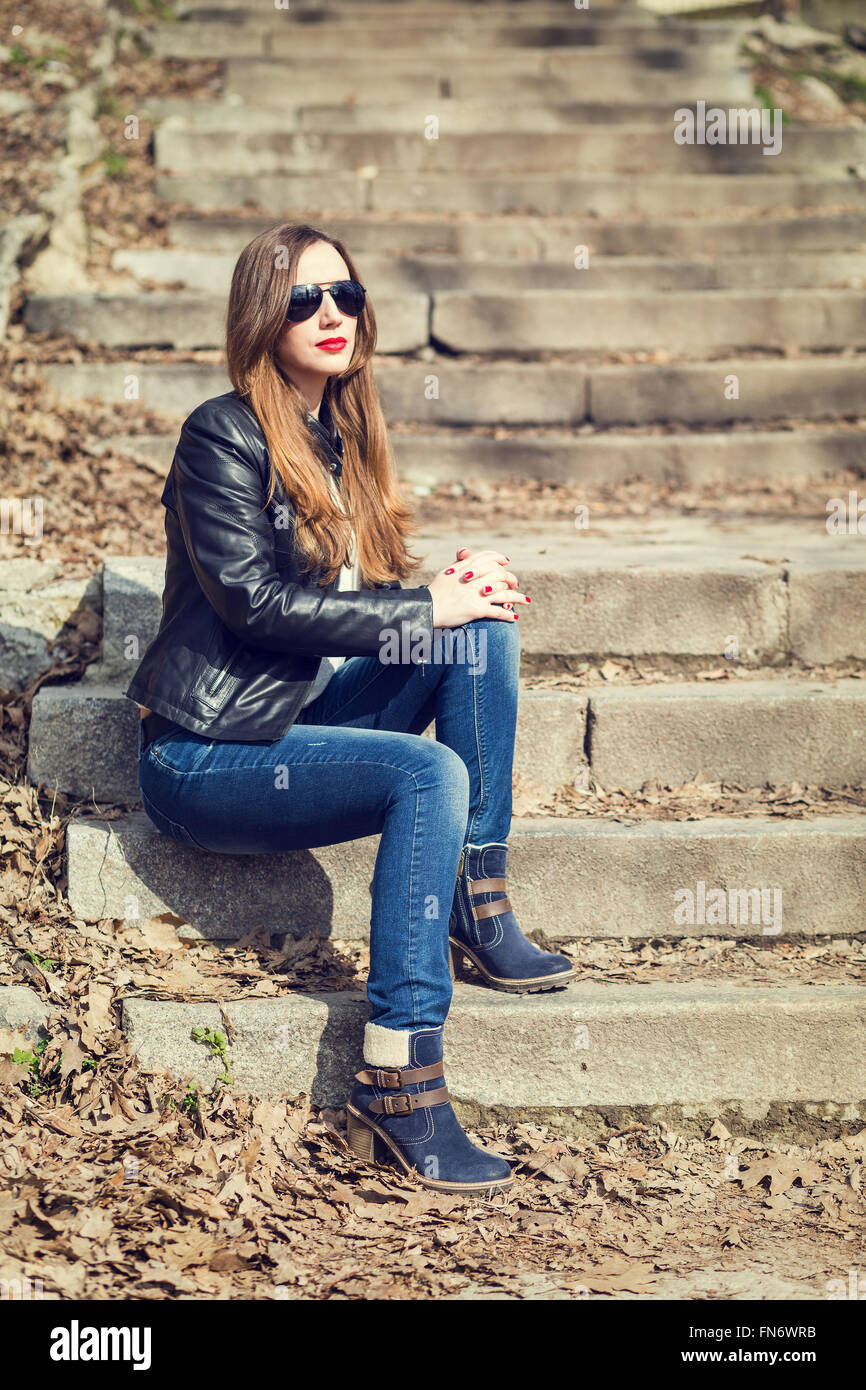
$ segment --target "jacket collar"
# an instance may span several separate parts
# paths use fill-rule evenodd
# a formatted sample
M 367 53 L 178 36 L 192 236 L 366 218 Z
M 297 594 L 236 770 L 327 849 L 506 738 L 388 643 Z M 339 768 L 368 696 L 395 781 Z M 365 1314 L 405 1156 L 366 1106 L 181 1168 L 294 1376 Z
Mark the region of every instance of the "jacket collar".
M 338 480 L 341 476 L 343 457 L 343 442 L 335 426 L 326 398 L 322 398 L 319 420 L 311 411 L 307 413 L 308 424 L 324 447 L 325 460 Z

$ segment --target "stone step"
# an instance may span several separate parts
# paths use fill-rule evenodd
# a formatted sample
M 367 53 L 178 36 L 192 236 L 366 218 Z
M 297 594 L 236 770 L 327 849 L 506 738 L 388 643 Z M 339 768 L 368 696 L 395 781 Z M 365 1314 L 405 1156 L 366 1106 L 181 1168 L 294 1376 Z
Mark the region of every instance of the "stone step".
M 854 251 L 864 245 L 862 213 L 811 215 L 714 216 L 604 221 L 586 218 L 578 224 L 573 216 L 541 218 L 516 214 L 462 219 L 427 213 L 409 214 L 396 218 L 390 214 L 329 215 L 328 227 L 368 263 L 371 256 L 434 255 L 455 257 L 462 263 L 492 258 L 556 263 L 557 268 L 573 264 L 575 245 L 586 245 L 594 256 L 712 257 L 761 258 L 766 261 L 813 252 Z M 273 218 L 252 215 L 177 216 L 168 223 L 172 248 L 226 253 L 236 257 L 252 238 L 271 227 Z
M 619 823 L 595 818 L 514 817 L 509 838 L 509 892 L 524 931 L 541 930 L 555 942 L 586 938 L 674 939 L 706 936 L 756 939 L 848 935 L 862 930 L 863 872 L 866 815 L 820 815 L 808 820 L 723 817 Z M 370 891 L 380 836 L 376 835 L 312 849 L 260 855 L 207 854 L 161 835 L 142 809 L 108 820 L 78 817 L 68 823 L 66 847 L 69 904 L 75 915 L 87 921 L 118 919 L 135 924 L 169 912 L 183 921 L 182 937 L 232 942 L 256 926 L 275 933 L 328 935 L 336 940 L 367 940 L 370 926 Z
M 638 790 L 648 779 L 657 778 L 665 785 L 723 781 L 747 787 L 793 783 L 830 788 L 866 785 L 866 684 L 855 678 L 838 678 L 833 682 L 778 676 L 729 682 L 675 681 L 608 688 L 534 689 L 523 683 L 513 769 L 535 796 L 548 797 L 586 775 L 586 748 L 590 770 L 602 786 Z M 98 681 L 98 671 L 92 680 L 65 686 L 42 685 L 33 701 L 29 738 L 28 777 L 78 799 L 133 805 L 138 804 L 137 765 L 138 708 L 123 693 L 125 685 Z M 740 622 L 719 633 L 719 642 L 748 644 L 751 633 Z
M 470 5 L 466 0 L 304 0 L 303 6 L 284 12 L 300 23 L 314 23 L 318 27 L 360 17 L 366 22 L 392 22 L 396 18 L 408 26 L 429 23 L 433 17 L 443 25 L 470 26 L 474 29 L 523 19 L 561 21 L 564 9 L 560 0 L 473 0 Z M 593 27 L 601 26 L 616 33 L 620 28 L 639 25 L 652 34 L 662 27 L 693 28 L 692 21 L 675 21 L 649 13 L 640 3 L 607 3 L 603 0 L 593 0 L 592 11 L 575 9 L 581 23 Z M 209 14 L 225 11 L 242 16 L 262 16 L 261 7 L 249 0 L 179 0 L 173 7 L 175 14 L 184 18 L 203 9 Z M 708 19 L 700 23 L 701 28 L 736 31 L 741 25 Z
M 756 105 L 751 72 L 738 68 L 732 51 L 719 56 L 698 52 L 698 62 L 683 49 L 684 65 L 664 69 L 624 58 L 620 52 L 605 47 L 552 55 L 549 50 L 536 50 L 533 62 L 528 51 L 515 50 L 509 58 L 492 60 L 487 54 L 459 62 L 452 54 L 435 64 L 420 62 L 412 50 L 404 58 L 390 53 L 388 66 L 383 64 L 380 55 L 373 55 L 363 71 L 355 53 L 352 68 L 333 67 L 328 73 L 327 94 L 330 103 L 347 103 L 461 100 L 512 102 L 610 101 L 612 91 L 626 91 L 629 101 L 669 101 L 672 110 L 679 104 L 711 97 L 721 105 Z M 215 56 L 225 58 L 223 97 L 234 93 L 250 105 L 272 106 L 285 100 L 288 84 L 292 104 L 318 102 L 322 97 L 322 79 L 314 63 L 301 58 L 288 83 L 290 55 L 274 58 L 242 56 L 235 49 Z
M 822 349 L 866 345 L 866 325 L 862 293 L 856 290 L 691 291 L 660 294 L 610 294 L 590 290 L 583 292 L 569 290 L 479 294 L 441 290 L 432 295 L 431 339 L 447 351 L 481 353 L 509 350 L 556 352 L 565 351 L 595 352 L 642 351 L 687 355 L 695 351 L 698 336 L 700 355 L 756 349 Z
M 776 679 L 716 685 L 685 681 L 663 685 L 645 684 L 592 691 L 589 710 L 588 743 L 590 766 L 601 784 L 637 791 L 649 776 L 656 776 L 666 785 L 721 780 L 746 787 L 793 782 L 831 787 L 866 785 L 866 685 L 856 679 L 840 679 L 831 683 Z
M 82 341 L 110 347 L 159 346 L 193 349 L 222 347 L 225 340 L 225 297 L 219 294 L 150 292 L 121 294 L 108 293 L 38 294 L 28 298 L 24 316 L 29 331 L 72 335 Z M 429 337 L 430 297 L 420 293 L 402 292 L 396 295 L 384 295 L 376 306 L 379 350 L 386 353 L 409 353 L 427 344 Z
M 662 293 L 618 293 L 567 288 L 559 291 L 515 289 L 498 295 L 452 290 L 383 294 L 376 303 L 380 351 L 388 355 L 415 352 L 432 342 L 451 353 L 578 352 L 586 355 L 642 351 L 687 356 L 699 349 L 702 355 L 756 350 L 809 351 L 866 346 L 866 323 L 860 291 L 843 289 L 706 290 Z M 167 346 L 190 350 L 223 347 L 225 332 L 225 300 L 223 295 L 198 292 L 34 294 L 25 303 L 25 324 L 30 332 L 70 335 L 83 342 L 109 347 Z
M 333 214 L 437 209 L 440 215 L 457 213 L 500 214 L 610 218 L 651 218 L 682 215 L 729 214 L 733 208 L 787 212 L 801 208 L 814 212 L 825 208 L 850 212 L 866 209 L 866 181 L 851 177 L 823 178 L 781 173 L 764 178 L 749 174 L 635 175 L 627 178 L 613 173 L 558 175 L 525 171 L 515 175 L 456 170 L 450 173 L 420 172 L 411 175 L 383 172 L 369 164 L 356 171 L 328 176 L 328 204 Z M 322 180 L 318 174 L 205 176 L 157 174 L 154 180 L 155 196 L 203 212 L 245 206 L 270 210 L 271 222 L 280 217 L 317 216 L 322 196 Z
M 363 48 L 379 46 L 389 50 L 397 32 L 402 39 L 427 48 L 441 42 L 473 43 L 475 47 L 615 44 L 644 47 L 697 46 L 737 38 L 745 28 L 744 24 L 709 20 L 698 25 L 686 20 L 667 20 L 636 10 L 632 15 L 605 14 L 594 4 L 591 12 L 558 4 L 533 3 L 520 6 L 473 5 L 469 6 L 424 5 L 365 6 L 330 5 L 311 16 L 309 7 L 263 10 L 261 6 L 237 0 L 183 0 L 173 8 L 184 24 L 214 24 L 292 32 L 300 42 L 322 35 Z
M 669 32 L 664 28 L 631 30 L 626 26 L 602 29 L 560 22 L 556 24 L 509 22 L 503 25 L 487 24 L 481 32 L 473 27 L 454 28 L 430 17 L 428 23 L 405 28 L 391 21 L 364 20 L 321 27 L 291 23 L 291 10 L 271 11 L 265 23 L 257 17 L 236 22 L 215 18 L 158 24 L 148 32 L 148 45 L 156 58 L 208 60 L 266 58 L 283 60 L 288 66 L 308 66 L 319 54 L 323 40 L 353 55 L 347 74 L 368 83 L 378 71 L 399 73 L 404 65 L 421 68 L 421 52 L 433 73 L 451 65 L 462 67 L 483 62 L 506 72 L 519 70 L 523 63 L 530 72 L 559 71 L 572 65 L 579 69 L 594 55 L 640 69 L 664 72 L 727 66 L 736 62 L 739 45 L 736 32 L 683 26 Z
M 536 597 L 522 617 L 521 642 L 525 655 L 585 659 L 658 656 L 719 660 L 732 627 L 748 619 L 747 640 L 740 640 L 737 661 L 751 667 L 797 660 L 818 664 L 866 656 L 866 637 L 857 618 L 866 600 L 866 567 L 858 534 L 830 534 L 819 518 L 783 522 L 770 518 L 652 515 L 638 518 L 575 519 L 522 525 L 516 532 L 514 524 L 425 528 L 415 542 L 424 561 L 418 575 L 421 583 L 464 544 L 474 549 L 497 547 L 510 556 L 524 591 Z M 88 580 L 89 603 L 103 618 L 101 662 L 88 670 L 85 681 L 129 683 L 132 669 L 159 629 L 164 573 L 163 557 L 121 556 L 105 560 L 101 575 Z M 14 602 L 35 562 L 17 560 L 0 565 L 0 605 L 3 619 L 15 616 Z M 32 597 L 27 615 L 33 626 L 49 611 L 57 623 L 67 622 L 79 595 L 73 591 L 67 602 L 70 613 L 59 618 L 53 584 Z M 16 629 L 6 622 L 7 652 L 14 649 Z
M 442 447 L 452 452 L 436 476 L 443 480 L 458 456 L 461 464 L 478 450 L 478 467 L 487 473 L 500 465 L 509 474 L 548 452 L 554 456 L 565 446 L 573 455 L 564 475 L 558 463 L 555 477 L 575 480 L 592 474 L 581 464 L 581 453 L 623 454 L 623 468 L 633 447 L 642 457 L 684 448 L 729 454 L 724 463 L 739 477 L 753 473 L 754 461 L 739 467 L 725 445 L 693 433 L 685 441 L 674 436 L 566 435 L 549 432 L 556 425 L 610 427 L 678 420 L 689 425 L 736 425 L 746 421 L 857 418 L 862 412 L 862 369 L 858 356 L 820 355 L 802 358 L 723 358 L 710 362 L 641 362 L 617 365 L 543 362 L 454 362 L 444 358 L 379 364 L 375 374 L 387 420 L 426 425 L 432 432 L 424 438 L 416 432 L 392 435 L 403 477 L 412 477 L 417 457 L 432 464 L 429 454 Z M 224 367 L 196 362 L 161 364 L 129 359 L 111 363 L 45 364 L 43 377 L 61 399 L 99 398 L 111 402 L 138 400 L 152 408 L 183 417 L 202 401 L 231 389 Z M 829 444 L 842 450 L 835 466 L 822 437 L 815 440 L 815 454 L 803 440 L 804 457 L 819 457 L 820 469 L 849 467 L 851 458 L 863 461 L 863 437 L 855 432 L 847 443 L 835 433 Z M 544 436 L 518 438 L 441 436 L 447 426 L 515 428 L 527 426 L 548 428 Z M 793 459 L 787 472 L 809 472 Z M 703 477 L 705 466 L 696 460 L 694 477 Z M 784 436 L 795 449 L 799 442 L 787 431 Z M 742 438 L 742 447 L 749 453 L 753 440 Z
M 762 1133 L 779 1105 L 820 1115 L 859 1115 L 862 1106 L 866 1020 L 863 986 L 761 986 L 669 984 L 635 986 L 576 982 L 550 995 L 513 997 L 465 984 L 457 985 L 445 1030 L 447 1083 L 464 1122 L 520 1118 L 563 1128 L 595 1121 L 599 1129 L 632 1120 L 636 1108 L 651 1120 L 723 1121 L 739 1131 Z M 314 1105 L 338 1108 L 346 1103 L 354 1073 L 361 1064 L 366 1002 L 361 992 L 287 995 L 276 999 L 227 1001 L 224 1007 L 234 1035 L 228 1051 L 235 1091 L 271 1096 L 306 1093 Z M 210 1089 L 223 1070 L 206 1047 L 191 1041 L 193 1027 L 225 1028 L 218 1004 L 125 997 L 122 1026 L 143 1068 L 170 1069 L 175 1077 Z
M 218 57 L 265 54 L 307 55 L 323 40 L 343 51 L 368 57 L 375 49 L 387 65 L 397 45 L 416 58 L 419 50 L 442 57 L 515 50 L 555 49 L 557 54 L 574 49 L 605 47 L 638 54 L 661 55 L 660 67 L 685 52 L 719 48 L 737 40 L 734 28 L 717 25 L 623 23 L 613 26 L 588 22 L 585 14 L 560 6 L 559 11 L 485 22 L 480 29 L 471 14 L 445 20 L 435 14 L 395 17 L 335 15 L 312 26 L 290 9 L 236 11 L 230 18 L 187 15 L 180 23 L 163 27 L 155 34 L 156 49 L 163 57 L 188 56 L 197 35 L 206 51 Z M 176 35 L 178 42 L 172 51 L 171 38 Z
M 240 95 L 231 91 L 225 100 L 202 103 L 174 96 L 164 97 L 154 94 L 143 98 L 142 113 L 155 123 L 177 116 L 187 118 L 195 128 L 206 128 L 218 119 L 231 127 L 231 118 L 241 113 L 244 120 L 264 122 L 269 110 L 272 125 L 279 111 L 280 128 L 285 132 L 366 131 L 422 132 L 429 114 L 428 104 L 417 100 L 387 101 L 379 96 L 359 104 L 324 104 L 315 99 L 299 104 L 287 104 L 287 92 L 271 104 L 275 89 L 268 87 L 246 108 Z M 696 108 L 698 97 L 677 103 L 668 97 L 639 101 L 585 101 L 577 97 L 561 101 L 526 101 L 516 108 L 503 99 L 488 102 L 439 96 L 436 100 L 436 113 L 450 132 L 519 130 L 558 131 L 580 124 L 601 125 L 652 125 L 664 123 L 670 130 L 676 106 Z M 727 98 L 704 95 L 705 108 L 725 106 Z
M 588 416 L 598 424 L 641 424 L 673 420 L 695 425 L 744 421 L 765 422 L 782 419 L 831 419 L 862 414 L 862 404 L 856 405 L 851 387 L 858 370 L 857 357 L 818 356 L 798 359 L 718 359 L 712 362 L 654 363 L 620 366 L 592 366 L 587 375 Z M 819 398 L 806 399 L 800 392 L 821 392 Z
M 594 255 L 587 250 L 588 261 L 579 274 L 570 274 L 569 289 L 610 293 L 660 293 L 715 289 L 744 291 L 748 288 L 862 288 L 866 282 L 866 243 L 863 250 L 829 253 L 822 251 L 775 255 L 726 255 L 688 260 L 656 255 Z M 456 255 L 393 256 L 367 253 L 363 261 L 363 282 L 371 296 L 416 292 L 431 294 L 455 288 L 473 294 L 498 294 L 508 284 L 525 291 L 533 289 L 558 290 L 570 268 L 548 260 L 515 264 L 512 258 L 468 261 Z M 158 247 L 119 249 L 112 254 L 112 269 L 128 271 L 139 281 L 180 284 L 197 292 L 228 293 L 237 256 L 232 253 Z
M 97 615 L 102 613 L 103 582 L 101 573 L 69 579 L 61 559 L 39 559 L 35 556 L 37 532 L 34 518 L 26 523 L 23 555 L 0 561 L 0 685 L 6 691 L 21 692 L 57 661 L 64 633 L 70 635 L 70 646 L 79 646 L 81 637 L 76 621 L 88 609 Z
M 848 468 L 863 477 L 866 458 L 866 439 L 861 429 L 829 429 L 810 425 L 777 430 L 736 430 L 728 432 L 631 433 L 613 429 L 581 434 L 549 430 L 504 439 L 446 429 L 425 433 L 394 433 L 400 476 L 405 482 L 425 489 L 441 484 L 461 485 L 473 478 L 495 485 L 502 481 L 541 480 L 575 487 L 617 483 L 640 478 L 698 488 L 727 481 L 824 477 Z M 127 437 L 133 450 L 148 448 L 156 471 L 164 475 L 172 459 L 177 436 L 145 436 L 143 444 Z M 839 490 L 830 483 L 828 494 Z
M 91 680 L 64 686 L 43 685 L 34 697 L 28 744 L 28 776 L 77 798 L 132 806 L 140 804 L 137 770 L 139 708 L 123 693 L 139 661 L 129 662 L 126 678 L 122 684 L 100 681 L 101 672 L 94 672 Z M 514 768 L 535 796 L 548 796 L 586 771 L 582 749 L 586 723 L 586 697 L 579 691 L 525 690 L 515 749 Z M 433 722 L 426 733 L 434 737 Z
M 702 486 L 728 480 L 816 478 L 848 469 L 863 474 L 865 445 L 862 429 L 811 427 L 715 433 L 643 434 L 611 430 L 585 435 L 553 430 L 501 438 L 444 429 L 421 433 L 394 434 L 400 478 L 406 483 L 427 489 L 440 484 L 463 485 L 467 480 L 514 481 L 533 479 L 572 486 L 608 484 L 641 478 L 663 481 L 673 486 Z M 163 478 L 170 466 L 178 434 L 125 434 L 89 438 L 89 447 L 98 453 L 117 452 L 137 459 Z M 227 382 L 193 402 L 226 388 Z
M 20 1040 L 12 1045 L 20 1047 L 22 1051 L 28 1051 L 27 1042 L 37 1042 L 48 1035 L 44 1026 L 48 1018 L 49 1010 L 39 994 L 34 990 L 24 986 L 8 985 L 0 985 L 0 1029 L 16 1032 L 20 1032 Z
M 772 128 L 756 143 L 758 131 L 752 132 L 751 143 L 679 144 L 674 140 L 675 115 L 661 126 L 575 126 L 570 130 L 540 131 L 510 128 L 470 133 L 449 130 L 446 112 L 436 116 L 440 123 L 434 135 L 427 134 L 430 119 L 419 105 L 416 127 L 412 132 L 370 131 L 287 132 L 270 111 L 209 113 L 216 118 L 204 125 L 179 116 L 168 117 L 154 132 L 156 168 L 195 175 L 341 174 L 368 166 L 405 175 L 477 171 L 489 175 L 523 170 L 565 175 L 642 174 L 649 168 L 656 174 L 731 174 L 771 176 L 801 174 L 843 178 L 851 166 L 866 164 L 866 128 L 825 126 L 788 129 L 778 145 L 771 144 Z

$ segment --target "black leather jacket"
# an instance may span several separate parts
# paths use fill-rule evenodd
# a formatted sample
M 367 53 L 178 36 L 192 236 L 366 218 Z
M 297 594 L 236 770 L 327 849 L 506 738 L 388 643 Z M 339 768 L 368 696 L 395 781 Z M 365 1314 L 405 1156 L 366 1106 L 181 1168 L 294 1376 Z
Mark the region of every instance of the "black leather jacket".
M 125 693 L 127 697 L 187 729 L 218 740 L 271 743 L 289 731 L 325 656 L 379 655 L 383 628 L 433 636 L 433 600 L 427 586 L 405 589 L 396 581 L 355 592 L 316 585 L 317 570 L 301 573 L 294 536 L 294 509 L 277 475 L 273 497 L 263 511 L 270 479 L 270 459 L 264 435 L 255 413 L 234 390 L 200 404 L 185 421 L 160 500 L 165 507 L 167 554 L 162 618 L 157 632 Z M 339 481 L 343 448 L 323 400 L 320 423 L 311 413 L 307 419 L 323 459 Z

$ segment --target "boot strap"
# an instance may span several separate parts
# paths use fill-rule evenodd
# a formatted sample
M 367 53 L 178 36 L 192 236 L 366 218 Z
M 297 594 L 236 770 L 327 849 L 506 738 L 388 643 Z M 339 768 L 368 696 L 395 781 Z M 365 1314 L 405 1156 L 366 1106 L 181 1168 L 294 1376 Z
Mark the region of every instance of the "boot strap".
M 512 907 L 507 896 L 493 902 L 479 905 L 471 904 L 474 917 L 476 921 L 493 916 L 503 914 L 512 911 Z
M 368 1068 L 358 1072 L 355 1079 L 363 1084 L 375 1086 L 379 1089 L 395 1090 L 400 1088 L 403 1084 L 424 1081 L 444 1075 L 444 1061 L 441 1060 L 426 1067 L 410 1069 L 401 1069 Z
M 472 897 L 481 893 L 490 892 L 506 892 L 506 881 L 504 877 L 470 880 L 468 882 L 471 910 L 476 921 L 509 912 L 513 910 L 506 893 L 505 897 L 486 904 L 476 904 L 471 901 Z
M 399 1115 L 407 1114 L 421 1108 L 436 1106 L 451 1099 L 446 1085 L 433 1090 L 417 1093 L 403 1092 L 370 1101 L 364 1107 L 375 1114 Z
M 507 891 L 506 880 L 503 876 L 496 878 L 485 878 L 468 880 L 468 886 L 471 894 L 475 894 L 486 892 Z

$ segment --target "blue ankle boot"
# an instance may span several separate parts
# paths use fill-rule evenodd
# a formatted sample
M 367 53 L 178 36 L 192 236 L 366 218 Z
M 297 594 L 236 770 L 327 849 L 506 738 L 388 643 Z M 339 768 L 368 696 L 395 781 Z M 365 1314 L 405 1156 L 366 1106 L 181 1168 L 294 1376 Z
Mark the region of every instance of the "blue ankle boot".
M 467 845 L 461 854 L 456 888 L 449 924 L 452 979 L 462 956 L 468 958 L 489 986 L 506 992 L 519 993 L 539 992 L 561 986 L 573 979 L 576 973 L 569 960 L 563 955 L 542 950 L 527 940 L 517 921 L 508 898 L 505 878 L 507 846 L 499 841 L 476 846 Z
M 365 1031 L 364 1054 L 365 1068 L 357 1073 L 347 1108 L 348 1141 L 356 1156 L 369 1162 L 397 1161 L 406 1172 L 416 1172 L 425 1187 L 450 1192 L 502 1191 L 515 1181 L 508 1161 L 471 1143 L 453 1111 L 443 1073 L 443 1026 L 402 1033 L 367 1023 Z M 401 1065 L 381 1065 L 398 1061 Z

